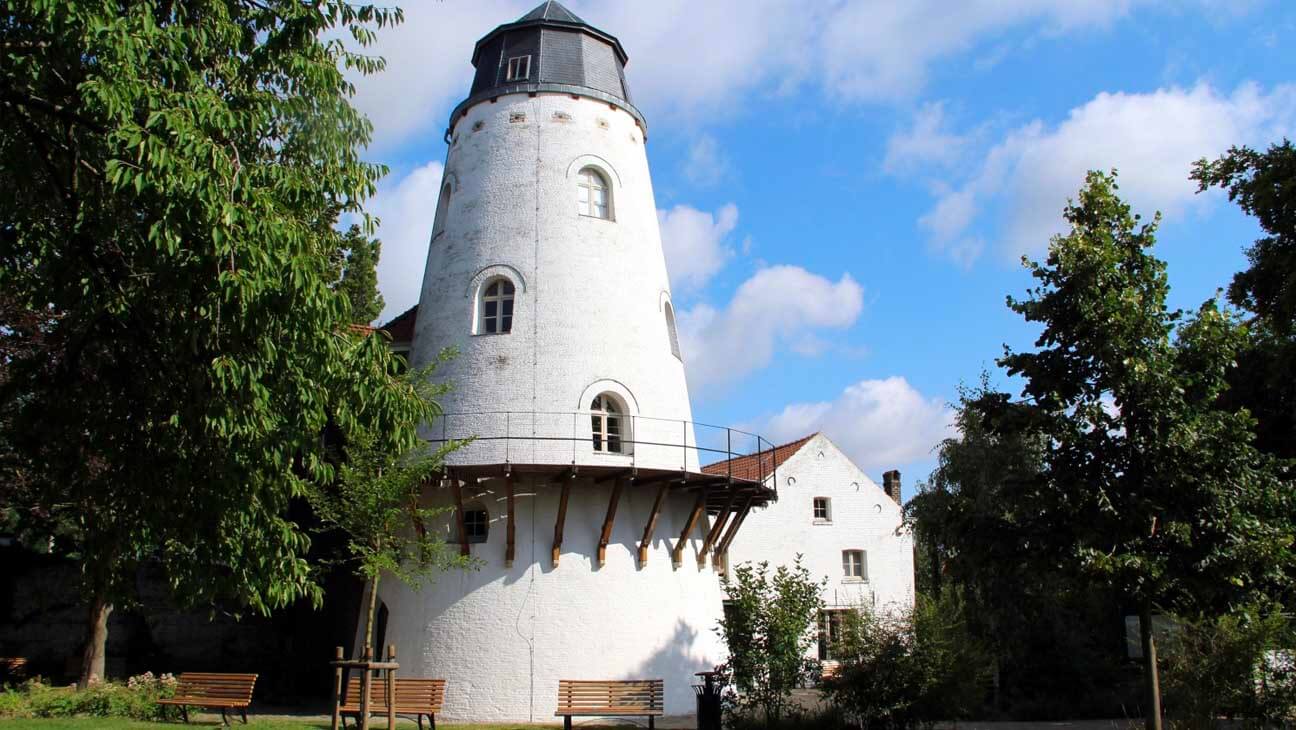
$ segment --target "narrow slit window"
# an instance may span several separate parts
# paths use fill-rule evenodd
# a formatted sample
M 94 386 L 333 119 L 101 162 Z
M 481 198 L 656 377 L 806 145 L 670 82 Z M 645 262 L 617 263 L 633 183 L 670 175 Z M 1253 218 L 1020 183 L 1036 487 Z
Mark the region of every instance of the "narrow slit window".
M 530 74 L 530 65 L 531 55 L 514 57 L 508 59 L 506 72 L 506 81 L 512 81 L 525 80 L 529 78 Z
M 670 302 L 666 302 L 664 306 L 664 311 L 670 347 L 672 354 L 677 358 L 682 360 L 673 308 Z
M 496 278 L 487 283 L 483 290 L 479 320 L 478 334 L 502 334 L 511 332 L 511 326 L 513 317 L 515 288 L 511 281 L 501 278 Z

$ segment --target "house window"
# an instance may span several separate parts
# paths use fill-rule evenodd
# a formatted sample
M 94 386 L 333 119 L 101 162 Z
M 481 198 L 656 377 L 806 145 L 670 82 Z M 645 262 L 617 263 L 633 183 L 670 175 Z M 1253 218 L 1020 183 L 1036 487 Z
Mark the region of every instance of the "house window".
M 501 334 L 510 332 L 513 316 L 515 287 L 509 280 L 502 278 L 494 278 L 483 286 L 478 317 L 478 326 L 476 334 Z
M 478 507 L 464 509 L 464 521 L 465 537 L 468 543 L 484 543 L 488 540 L 489 520 L 488 512 L 483 508 Z
M 846 550 L 842 552 L 842 560 L 844 579 L 848 581 L 864 581 L 868 579 L 867 570 L 866 555 L 865 551 L 859 550 Z
M 813 500 L 813 520 L 817 523 L 831 523 L 831 502 L 830 498 L 824 497 L 815 497 Z
M 818 658 L 822 661 L 838 661 L 842 659 L 846 648 L 843 644 L 851 623 L 851 609 L 830 609 L 821 611 L 819 615 Z
M 609 188 L 607 181 L 601 172 L 592 167 L 586 167 L 581 170 L 578 176 L 578 210 L 581 215 L 607 220 L 611 220 L 611 212 Z
M 524 80 L 529 78 L 530 63 L 531 55 L 513 57 L 508 60 L 506 72 L 506 80 L 511 81 Z
M 682 360 L 678 339 L 677 330 L 672 306 L 670 302 L 665 302 L 664 307 L 665 319 L 668 333 L 670 348 L 673 355 L 677 358 Z
M 624 410 L 612 394 L 604 393 L 596 397 L 590 405 L 591 414 L 592 444 L 594 451 L 610 453 L 627 453 L 624 448 L 625 422 Z

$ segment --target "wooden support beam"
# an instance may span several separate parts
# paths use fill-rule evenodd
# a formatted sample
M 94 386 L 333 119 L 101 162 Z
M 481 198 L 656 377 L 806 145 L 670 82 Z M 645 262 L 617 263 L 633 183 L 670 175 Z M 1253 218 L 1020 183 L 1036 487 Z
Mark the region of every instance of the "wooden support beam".
M 571 484 L 570 479 L 562 482 L 559 506 L 555 524 L 554 541 L 551 557 L 553 566 L 557 567 L 559 564 L 563 535 L 564 526 Z
M 672 563 L 675 568 L 679 568 L 682 563 L 682 558 L 684 547 L 689 536 L 693 531 L 706 506 L 707 494 L 704 489 L 698 492 L 698 498 L 672 551 Z
M 638 555 L 640 568 L 646 565 L 648 553 L 662 505 L 667 494 L 670 489 L 670 485 L 667 481 L 660 486 L 649 516 L 638 550 Z
M 601 484 L 613 481 L 617 481 L 626 478 L 634 479 L 636 470 L 632 468 L 614 472 L 606 476 L 598 478 L 593 482 L 596 484 Z
M 456 478 L 451 477 L 450 480 L 451 487 L 456 507 L 456 519 L 458 535 L 458 541 L 460 545 L 460 552 L 462 556 L 468 556 L 470 553 L 467 538 L 464 507 L 460 481 Z
M 597 550 L 597 559 L 599 568 L 605 564 L 606 548 L 609 542 L 621 493 L 624 485 L 624 481 L 619 480 L 614 483 Z
M 510 568 L 513 564 L 515 556 L 515 503 L 514 480 L 511 472 L 506 478 L 507 523 L 506 536 L 506 544 L 505 567 Z
M 727 553 L 728 549 L 738 530 L 750 512 L 755 497 L 749 496 L 741 509 L 734 518 L 720 543 L 716 548 L 712 559 L 714 566 L 720 566 L 722 557 Z
M 732 510 L 736 497 L 736 490 L 730 489 L 728 498 L 724 507 L 717 516 L 716 520 L 708 532 L 700 549 L 697 560 L 699 570 L 705 568 L 708 554 L 716 543 Z

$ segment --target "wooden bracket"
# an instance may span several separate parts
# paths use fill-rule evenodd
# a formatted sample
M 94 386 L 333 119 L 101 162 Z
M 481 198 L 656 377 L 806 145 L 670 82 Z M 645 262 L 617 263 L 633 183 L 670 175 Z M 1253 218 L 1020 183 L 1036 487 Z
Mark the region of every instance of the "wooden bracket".
M 677 541 L 672 551 L 672 558 L 673 568 L 681 567 L 684 547 L 689 536 L 693 531 L 701 514 L 705 510 L 707 495 L 705 490 L 699 490 L 697 500 Z
M 749 496 L 741 509 L 734 518 L 720 543 L 716 548 L 712 559 L 714 566 L 720 566 L 722 557 L 727 554 L 730 544 L 750 511 L 755 497 Z
M 458 537 L 461 556 L 468 556 L 470 552 L 467 539 L 464 508 L 461 485 L 459 479 L 451 477 L 450 480 L 451 487 L 456 507 L 456 518 Z
M 571 483 L 569 479 L 562 483 L 559 507 L 555 523 L 554 540 L 551 556 L 553 566 L 557 567 L 559 563 L 563 538 L 563 533 Z
M 640 568 L 646 565 L 648 553 L 662 505 L 670 487 L 669 483 L 663 483 L 659 488 L 646 525 L 643 534 L 638 550 L 638 555 Z
M 708 554 L 719 539 L 725 524 L 732 510 L 736 496 L 735 491 L 731 489 L 725 506 L 707 533 L 698 555 L 697 562 L 699 570 L 705 568 Z
M 510 472 L 506 477 L 507 524 L 506 533 L 506 545 L 505 568 L 512 567 L 515 556 L 515 503 L 514 480 Z
M 625 482 L 617 479 L 614 483 L 597 550 L 597 559 L 599 568 L 605 564 L 606 548 L 609 542 L 621 493 Z

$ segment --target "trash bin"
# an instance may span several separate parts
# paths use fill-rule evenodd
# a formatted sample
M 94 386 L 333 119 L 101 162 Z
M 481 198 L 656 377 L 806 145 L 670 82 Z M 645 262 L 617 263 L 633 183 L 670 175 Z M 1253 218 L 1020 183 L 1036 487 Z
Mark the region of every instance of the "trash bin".
M 703 678 L 703 684 L 692 685 L 696 695 L 697 703 L 697 730 L 721 730 L 722 722 L 721 685 L 717 680 L 717 672 L 711 672 L 699 672 L 695 675 Z

